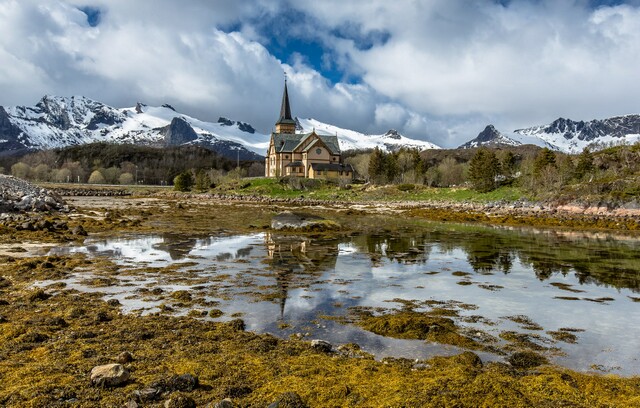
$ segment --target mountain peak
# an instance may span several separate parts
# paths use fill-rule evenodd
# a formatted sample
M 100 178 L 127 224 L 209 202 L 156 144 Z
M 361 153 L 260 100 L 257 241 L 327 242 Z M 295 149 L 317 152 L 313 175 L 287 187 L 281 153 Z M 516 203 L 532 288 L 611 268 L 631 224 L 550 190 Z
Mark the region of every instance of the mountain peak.
M 485 127 L 485 129 L 479 133 L 477 137 L 458 147 L 464 149 L 480 147 L 492 147 L 515 146 L 520 145 L 521 143 L 505 136 L 501 133 L 491 124 L 490 124 Z
M 385 137 L 393 139 L 400 140 L 402 137 L 397 130 L 393 129 L 389 129 L 384 135 L 384 137 Z

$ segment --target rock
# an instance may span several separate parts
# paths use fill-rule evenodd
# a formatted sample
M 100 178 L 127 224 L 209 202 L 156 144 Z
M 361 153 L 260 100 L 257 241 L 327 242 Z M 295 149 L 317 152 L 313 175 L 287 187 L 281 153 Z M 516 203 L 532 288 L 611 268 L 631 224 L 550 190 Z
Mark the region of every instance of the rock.
M 524 351 L 522 352 L 516 352 L 509 356 L 507 360 L 513 367 L 522 369 L 526 369 L 531 368 L 548 363 L 547 359 L 543 356 L 534 352 L 528 351 Z
M 121 364 L 109 364 L 105 365 L 97 366 L 91 369 L 90 378 L 93 385 L 103 387 L 114 387 L 125 383 L 129 379 L 130 375 L 129 371 Z
M 337 223 L 315 215 L 293 212 L 284 212 L 272 217 L 271 228 L 275 230 L 309 231 L 321 231 L 332 230 L 340 227 Z
M 481 358 L 475 353 L 468 351 L 463 352 L 463 353 L 453 357 L 454 361 L 459 364 L 476 368 L 482 368 L 483 364 Z
M 133 361 L 133 357 L 131 353 L 127 351 L 124 351 L 117 356 L 116 361 L 120 364 L 124 364 L 129 363 Z
M 207 404 L 205 408 L 232 408 L 235 406 L 234 405 L 231 400 L 232 399 L 227 398 L 215 403 L 211 403 Z
M 246 327 L 244 321 L 241 319 L 235 319 L 233 320 L 228 322 L 227 324 L 232 328 L 238 331 L 244 331 Z
M 315 339 L 311 341 L 311 346 L 314 350 L 322 352 L 327 353 L 331 352 L 332 348 L 333 348 L 330 342 L 318 339 Z
M 159 400 L 163 392 L 159 388 L 148 387 L 141 390 L 137 390 L 133 392 L 134 399 L 142 403 L 154 401 Z
M 140 407 L 138 403 L 136 401 L 132 400 L 129 400 L 124 406 L 124 408 L 138 408 Z
M 185 395 L 179 394 L 171 396 L 171 398 L 165 401 L 164 406 L 166 408 L 196 408 L 196 404 L 194 400 L 190 397 Z
M 82 226 L 83 225 L 79 225 L 75 227 L 71 230 L 71 231 L 73 235 L 83 236 L 87 236 L 88 235 L 87 233 Z
M 199 379 L 191 374 L 184 374 L 180 375 L 175 375 L 169 378 L 167 384 L 169 389 L 173 391 L 177 391 L 190 392 L 197 388 L 199 383 Z
M 0 315 L 0 324 L 3 323 L 7 323 L 8 321 L 4 316 Z
M 31 231 L 35 231 L 35 227 L 32 222 L 28 221 L 27 221 L 23 223 L 22 223 L 20 227 L 21 230 Z
M 307 408 L 308 406 L 304 403 L 302 399 L 297 393 L 293 392 L 286 392 L 288 393 L 281 394 L 276 401 L 269 405 L 268 404 L 268 408 Z

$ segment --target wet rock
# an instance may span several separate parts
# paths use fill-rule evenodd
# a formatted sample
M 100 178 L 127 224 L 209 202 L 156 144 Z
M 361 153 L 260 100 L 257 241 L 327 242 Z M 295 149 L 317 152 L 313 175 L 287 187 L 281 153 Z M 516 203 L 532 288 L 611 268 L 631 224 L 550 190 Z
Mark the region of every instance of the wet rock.
M 108 305 L 114 307 L 120 306 L 121 304 L 119 300 L 117 299 L 110 299 L 106 302 L 107 304 Z
M 230 398 L 226 398 L 222 400 L 214 403 L 210 403 L 205 406 L 205 408 L 234 408 L 234 405 Z
M 107 322 L 111 320 L 111 318 L 107 312 L 105 311 L 100 311 L 96 313 L 95 320 L 97 322 Z
M 133 400 L 129 400 L 124 406 L 124 408 L 139 408 L 140 406 L 137 402 Z
M 283 212 L 273 217 L 271 223 L 271 228 L 275 230 L 309 231 L 319 231 L 334 230 L 340 226 L 336 223 L 316 215 L 294 212 Z
M 230 327 L 236 330 L 240 331 L 244 331 L 246 327 L 244 321 L 241 319 L 235 319 L 227 323 Z
M 78 225 L 71 230 L 71 233 L 74 235 L 81 236 L 85 236 L 89 235 L 87 233 L 82 226 L 83 225 Z
M 463 353 L 453 357 L 453 361 L 459 364 L 475 368 L 482 368 L 483 364 L 481 358 L 475 353 L 468 351 L 463 352 Z
M 141 403 L 156 401 L 160 399 L 162 395 L 163 391 L 161 389 L 152 387 L 148 387 L 141 390 L 137 390 L 133 392 L 133 399 Z
M 166 408 L 196 408 L 196 403 L 191 397 L 181 394 L 171 395 L 171 398 L 165 401 L 164 406 Z
M 514 368 L 526 369 L 536 367 L 548 363 L 548 360 L 543 356 L 534 352 L 528 351 L 521 352 L 516 352 L 511 355 L 507 360 Z
M 188 374 L 177 375 L 170 377 L 167 383 L 169 389 L 176 391 L 190 392 L 197 388 L 199 383 L 198 378 L 192 375 L 187 373 Z
M 131 353 L 127 351 L 124 351 L 117 356 L 116 361 L 120 364 L 124 364 L 129 363 L 133 361 L 133 357 Z
M 327 353 L 331 352 L 332 348 L 332 344 L 328 342 L 323 340 L 317 339 L 315 339 L 311 341 L 311 346 L 314 350 L 322 352 Z
M 281 394 L 276 401 L 267 406 L 269 408 L 308 408 L 308 406 L 304 403 L 302 399 L 297 393 L 293 392 L 286 392 L 288 393 Z
M 129 372 L 122 364 L 106 364 L 108 365 L 95 366 L 91 371 L 90 375 L 91 383 L 96 386 L 105 387 L 114 387 L 126 383 L 130 376 Z

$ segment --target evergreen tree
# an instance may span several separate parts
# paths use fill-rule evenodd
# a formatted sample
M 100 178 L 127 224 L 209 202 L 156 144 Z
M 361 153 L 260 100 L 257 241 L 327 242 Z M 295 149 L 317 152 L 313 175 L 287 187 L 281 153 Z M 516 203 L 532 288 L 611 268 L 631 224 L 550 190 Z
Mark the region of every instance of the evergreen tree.
M 380 184 L 384 182 L 385 172 L 385 160 L 384 153 L 380 149 L 376 147 L 372 153 L 369 160 L 369 169 L 368 167 L 369 175 L 369 179 L 375 184 Z
M 588 174 L 593 172 L 594 168 L 594 160 L 593 155 L 589 149 L 590 148 L 585 148 L 582 153 L 578 157 L 578 161 L 575 170 L 575 175 L 578 180 L 582 179 Z
M 500 164 L 494 152 L 487 149 L 479 149 L 470 161 L 469 173 L 469 177 L 474 189 L 480 192 L 488 192 L 494 190 L 498 184 L 496 179 L 500 172 Z
M 208 174 L 208 173 L 201 169 L 197 172 L 195 180 L 195 189 L 199 192 L 203 192 L 207 191 L 210 187 L 211 183 L 211 179 Z
M 534 174 L 537 175 L 541 173 L 546 167 L 551 166 L 555 167 L 556 162 L 556 158 L 555 153 L 547 148 L 543 148 L 538 154 L 534 162 Z
M 194 182 L 193 177 L 190 171 L 186 171 L 177 175 L 174 179 L 174 190 L 181 191 L 190 191 L 192 186 Z

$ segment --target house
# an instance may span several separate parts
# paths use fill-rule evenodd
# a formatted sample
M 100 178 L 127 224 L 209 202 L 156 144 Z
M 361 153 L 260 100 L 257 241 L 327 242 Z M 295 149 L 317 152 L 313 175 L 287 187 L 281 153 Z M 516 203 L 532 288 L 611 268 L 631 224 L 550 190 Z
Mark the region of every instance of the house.
M 309 133 L 296 133 L 296 121 L 292 119 L 286 80 L 284 88 L 279 120 L 275 124 L 275 132 L 272 132 L 265 162 L 265 177 L 295 176 L 308 178 L 352 180 L 354 173 L 352 166 L 347 164 L 343 164 L 337 135 L 330 135 L 316 134 L 315 129 Z

